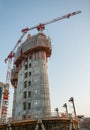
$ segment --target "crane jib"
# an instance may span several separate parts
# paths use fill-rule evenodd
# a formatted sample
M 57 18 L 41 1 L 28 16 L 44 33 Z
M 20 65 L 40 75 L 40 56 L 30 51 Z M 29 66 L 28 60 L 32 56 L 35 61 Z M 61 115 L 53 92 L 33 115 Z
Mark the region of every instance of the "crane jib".
M 26 33 L 31 30 L 36 29 L 39 31 L 41 30 L 42 32 L 45 28 L 45 25 L 53 23 L 63 19 L 68 18 L 74 15 L 81 13 L 81 11 L 76 11 L 71 13 L 70 13 L 66 15 L 59 17 L 56 18 L 51 20 L 44 23 L 41 23 L 32 27 L 28 28 L 29 27 L 22 29 L 21 33 L 22 32 L 23 33 L 19 39 L 14 47 L 11 52 L 14 53 L 15 50 L 20 43 Z M 8 60 L 9 56 L 5 59 Z

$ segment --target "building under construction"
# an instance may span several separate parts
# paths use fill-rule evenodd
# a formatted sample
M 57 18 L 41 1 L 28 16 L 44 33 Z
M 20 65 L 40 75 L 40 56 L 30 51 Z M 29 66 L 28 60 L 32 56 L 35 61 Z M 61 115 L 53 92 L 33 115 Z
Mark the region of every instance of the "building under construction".
M 71 127 L 76 130 L 78 129 L 78 122 L 76 118 L 72 119 L 72 117 L 68 115 L 62 115 L 58 113 L 58 110 L 56 110 L 57 112 L 56 114 L 52 115 L 51 111 L 50 100 L 49 87 L 47 69 L 47 65 L 48 57 L 52 56 L 51 55 L 52 50 L 51 43 L 50 39 L 44 34 L 43 33 L 39 33 L 33 36 L 28 35 L 27 38 L 24 43 L 23 43 L 19 46 L 15 55 L 14 64 L 13 68 L 11 72 L 11 81 L 12 85 L 14 88 L 13 110 L 12 115 L 12 122 L 7 124 L 2 124 L 0 127 L 1 130 L 6 130 L 7 128 L 13 130 L 69 130 Z
M 49 39 L 43 34 L 38 33 L 38 34 L 31 37 L 28 34 L 28 37 L 24 43 L 18 48 L 15 57 L 14 64 L 14 68 L 12 69 L 11 78 L 11 82 L 14 87 L 14 91 L 13 110 L 13 118 L 15 118 L 29 115 L 30 116 L 38 116 L 42 117 L 46 115 L 50 115 L 51 113 L 50 99 L 48 78 L 47 71 L 47 58 L 50 57 L 51 53 L 51 43 Z
M 48 59 L 51 55 L 52 51 L 51 42 L 50 40 L 42 31 L 46 25 L 61 19 L 68 18 L 81 12 L 77 11 L 59 18 L 40 25 L 38 26 L 33 27 L 29 29 L 29 28 L 22 30 L 23 34 L 19 40 L 18 41 L 17 46 L 20 41 L 24 35 L 28 31 L 31 29 L 37 28 L 39 32 L 36 35 L 30 36 L 30 34 L 27 35 L 27 39 L 20 45 L 17 48 L 15 53 L 12 51 L 9 55 L 6 60 L 10 60 L 13 56 L 14 58 L 13 68 L 11 71 L 11 83 L 14 88 L 13 108 L 12 115 L 12 122 L 8 124 L 4 124 L 0 125 L 0 130 L 6 130 L 7 128 L 11 130 L 68 130 L 72 129 L 77 130 L 78 128 L 78 121 L 75 113 L 75 118 L 72 118 L 72 116 L 67 114 L 69 113 L 68 112 L 63 115 L 59 113 L 57 108 L 56 111 L 57 113 L 53 116 L 52 117 L 50 101 L 49 85 L 48 78 L 47 65 Z

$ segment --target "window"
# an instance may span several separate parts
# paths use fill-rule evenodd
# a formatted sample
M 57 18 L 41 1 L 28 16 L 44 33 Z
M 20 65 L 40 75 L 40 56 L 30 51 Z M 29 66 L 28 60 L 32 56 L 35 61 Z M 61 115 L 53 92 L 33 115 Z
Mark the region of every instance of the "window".
M 24 84 L 24 88 L 28 87 L 27 86 L 27 81 L 25 81 Z
M 25 92 L 27 91 L 23 92 L 23 98 L 26 98 L 27 96 L 27 92 Z
M 28 69 L 28 65 L 26 63 L 25 68 L 26 71 Z
M 23 105 L 23 110 L 26 110 L 26 102 L 24 102 Z
M 27 71 L 24 75 L 24 78 L 27 78 L 28 74 L 28 73 Z
M 28 97 L 31 97 L 31 91 L 28 92 Z
M 31 72 L 29 72 L 29 76 L 31 76 Z
M 31 103 L 28 103 L 28 109 L 31 109 Z
M 28 84 L 28 86 L 31 86 L 31 81 L 29 81 Z
M 31 68 L 31 63 L 29 63 L 29 68 Z

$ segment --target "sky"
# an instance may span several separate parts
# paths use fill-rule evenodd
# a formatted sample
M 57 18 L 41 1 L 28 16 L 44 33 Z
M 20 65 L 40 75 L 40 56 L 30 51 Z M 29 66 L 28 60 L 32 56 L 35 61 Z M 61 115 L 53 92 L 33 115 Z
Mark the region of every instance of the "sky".
M 56 107 L 58 107 L 60 112 L 65 112 L 65 109 L 62 107 L 64 103 L 67 103 L 69 112 L 73 112 L 70 101 L 68 103 L 69 98 L 73 96 L 77 115 L 81 115 L 88 116 L 90 117 L 90 0 L 52 0 L 37 0 L 39 1 L 33 0 L 0 0 L 0 82 L 6 82 L 7 64 L 4 63 L 4 60 L 8 55 L 13 48 L 20 37 L 22 33 L 21 32 L 22 29 L 28 27 L 32 27 L 40 23 L 47 22 L 47 21 L 64 15 L 79 10 L 83 12 L 79 14 L 71 17 L 69 18 L 71 19 L 66 19 L 50 24 L 45 27 L 44 33 L 48 36 L 50 37 L 52 44 L 52 55 L 48 60 L 48 73 L 50 93 L 51 105 L 52 110 L 53 112 Z M 8 114 L 11 115 L 12 111 L 13 92 L 13 88 L 10 84 L 9 106 L 9 110 Z M 33 30 L 29 32 L 32 36 L 38 33 L 37 30 Z M 21 41 L 23 42 L 26 37 Z

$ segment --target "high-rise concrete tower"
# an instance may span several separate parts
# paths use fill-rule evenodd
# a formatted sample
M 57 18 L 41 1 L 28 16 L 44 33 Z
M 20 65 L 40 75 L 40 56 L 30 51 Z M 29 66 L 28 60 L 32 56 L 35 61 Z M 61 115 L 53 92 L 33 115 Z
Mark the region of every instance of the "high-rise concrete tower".
M 33 36 L 28 35 L 28 36 L 25 42 L 20 45 L 17 50 L 15 55 L 14 66 L 11 73 L 11 82 L 14 88 L 14 92 L 13 107 L 13 118 L 25 116 L 30 115 L 31 117 L 35 116 L 39 116 L 43 117 L 51 114 L 50 98 L 49 89 L 48 75 L 47 70 L 47 58 L 50 57 L 51 53 L 51 44 L 50 40 L 46 35 L 42 33 L 39 33 Z

